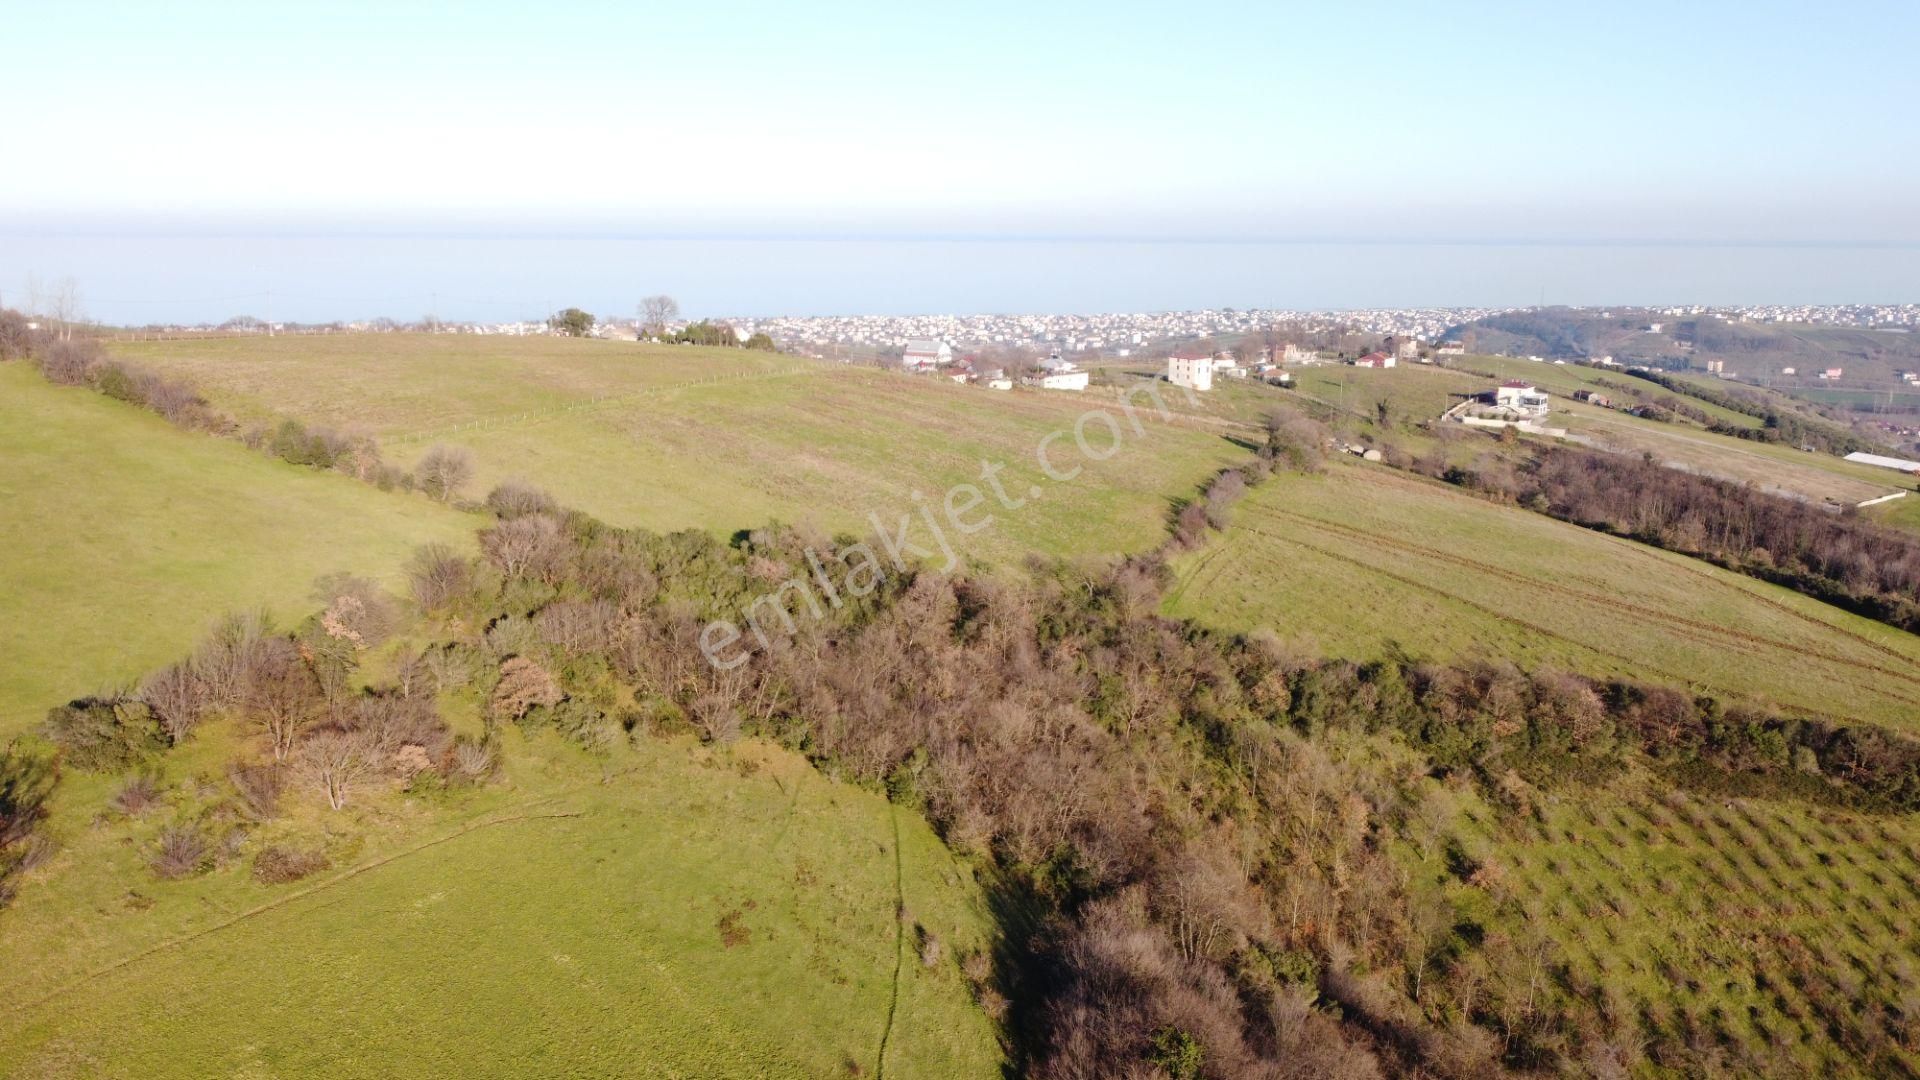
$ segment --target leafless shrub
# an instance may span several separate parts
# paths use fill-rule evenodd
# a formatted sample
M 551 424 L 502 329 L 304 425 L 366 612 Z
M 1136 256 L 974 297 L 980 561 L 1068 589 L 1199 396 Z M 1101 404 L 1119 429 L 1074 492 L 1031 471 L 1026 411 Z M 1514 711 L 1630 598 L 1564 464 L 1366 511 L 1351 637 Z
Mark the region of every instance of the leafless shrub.
M 48 381 L 61 385 L 77 386 L 89 383 L 94 367 L 104 359 L 104 354 L 97 343 L 85 340 L 47 339 L 35 353 L 35 362 Z
M 161 802 L 163 797 L 163 790 L 159 777 L 153 773 L 141 772 L 128 777 L 121 785 L 111 800 L 113 808 L 129 816 L 140 816 Z
M 166 879 L 178 879 L 201 873 L 210 868 L 213 860 L 212 846 L 203 828 L 196 823 L 179 823 L 165 827 L 160 833 L 149 866 L 155 874 Z
M 454 743 L 449 754 L 449 776 L 464 782 L 478 784 L 491 776 L 495 767 L 494 754 L 485 744 L 462 739 Z
M 228 776 L 240 798 L 245 811 L 255 820 L 267 820 L 277 813 L 282 784 L 282 773 L 279 767 L 272 764 L 236 762 L 229 764 Z
M 209 708 L 212 695 L 208 683 L 191 663 L 182 662 L 170 665 L 151 675 L 141 684 L 138 696 L 158 717 L 170 742 L 177 747 L 185 740 Z
M 945 946 L 940 937 L 923 926 L 916 924 L 915 930 L 918 954 L 923 967 L 930 968 L 938 966 L 945 957 Z
M 486 505 L 503 521 L 539 514 L 549 515 L 558 512 L 558 505 L 552 497 L 543 490 L 520 481 L 506 481 L 494 488 L 486 498 Z
M 270 845 L 261 850 L 255 857 L 252 868 L 253 877 L 263 884 L 287 884 L 330 868 L 330 861 L 323 851 L 316 849 L 302 849 Z
M 30 355 L 36 335 L 29 327 L 29 320 L 20 312 L 10 309 L 0 309 L 0 362 L 17 360 Z
M 447 545 L 436 543 L 419 548 L 407 567 L 409 585 L 416 603 L 425 611 L 438 612 L 467 592 L 471 586 L 472 570 L 468 560 Z
M 461 447 L 435 446 L 428 450 L 416 467 L 415 476 L 420 489 L 438 501 L 449 502 L 458 496 L 460 491 L 472 478 L 473 466 L 470 453 Z

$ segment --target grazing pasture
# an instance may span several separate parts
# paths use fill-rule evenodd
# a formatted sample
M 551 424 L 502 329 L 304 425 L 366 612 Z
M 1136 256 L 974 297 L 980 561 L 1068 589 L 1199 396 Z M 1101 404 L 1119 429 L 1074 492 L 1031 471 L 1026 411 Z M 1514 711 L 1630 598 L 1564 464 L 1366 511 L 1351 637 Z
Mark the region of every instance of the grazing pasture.
M 595 762 L 549 735 L 524 743 L 510 730 L 505 780 L 451 799 L 386 796 L 331 814 L 296 793 L 288 816 L 257 826 L 211 871 L 183 881 L 158 881 L 145 865 L 158 830 L 182 816 L 222 820 L 207 802 L 232 736 L 211 730 L 183 749 L 158 806 L 135 818 L 107 812 L 105 784 L 87 777 L 68 790 L 54 828 L 66 847 L 3 917 L 0 956 L 9 991 L 0 1008 L 0 1073 L 11 1076 L 184 1076 L 374 1072 L 395 1077 L 550 1075 L 999 1076 L 1001 1058 L 991 1020 L 973 1003 L 961 965 L 989 943 L 987 906 L 970 870 L 949 854 L 920 817 L 877 794 L 830 782 L 792 754 L 750 741 L 711 751 L 682 740 L 644 740 Z M 330 867 L 292 884 L 260 884 L 247 864 L 267 842 L 325 851 Z
M 1484 500 L 1445 485 L 1375 466 L 1341 462 L 1321 476 L 1277 475 L 1241 501 L 1225 536 L 1182 560 L 1167 612 L 1238 631 L 1267 628 L 1312 644 L 1314 652 L 1364 659 L 1402 651 L 1415 657 L 1503 659 L 1530 668 L 1542 666 L 1685 685 L 1730 698 L 1751 698 L 1792 711 L 1920 729 L 1920 638 L 1771 585 L 1680 556 Z
M 182 432 L 158 417 L 83 389 L 50 386 L 27 364 L 0 364 L 0 612 L 0 741 L 36 724 L 50 706 L 134 679 L 189 650 L 214 619 L 231 610 L 262 606 L 290 621 L 310 613 L 312 581 L 323 573 L 352 572 L 396 585 L 404 559 L 421 543 L 444 542 L 469 547 L 480 519 L 408 495 L 384 493 L 353 480 L 272 461 L 230 441 Z
M 400 334 L 197 340 L 118 345 L 116 354 L 193 379 L 221 408 L 261 425 L 280 415 L 373 435 L 390 460 L 407 466 L 435 442 L 468 447 L 477 459 L 476 493 L 503 479 L 522 478 L 609 522 L 666 531 L 696 527 L 725 535 L 772 519 L 810 524 L 826 532 L 871 532 L 873 515 L 897 530 L 899 519 L 963 483 L 981 484 L 984 464 L 1005 466 L 999 480 L 1016 510 L 993 501 L 994 525 L 966 539 L 961 555 L 1012 563 L 1031 551 L 1068 556 L 1113 554 L 1147 547 L 1159 540 L 1172 500 L 1187 494 L 1214 469 L 1242 455 L 1220 427 L 1197 419 L 1163 422 L 1149 403 L 1137 408 L 1142 431 L 1122 417 L 1119 449 L 1098 461 L 1080 452 L 1073 437 L 1077 421 L 1090 407 L 1115 405 L 1110 395 L 962 387 L 947 381 L 758 352 L 589 340 Z M 1083 470 L 1064 482 L 1044 476 L 1038 456 L 1042 441 L 1057 431 L 1047 457 L 1059 473 Z M 1083 430 L 1098 455 L 1113 445 L 1110 430 L 1099 419 Z

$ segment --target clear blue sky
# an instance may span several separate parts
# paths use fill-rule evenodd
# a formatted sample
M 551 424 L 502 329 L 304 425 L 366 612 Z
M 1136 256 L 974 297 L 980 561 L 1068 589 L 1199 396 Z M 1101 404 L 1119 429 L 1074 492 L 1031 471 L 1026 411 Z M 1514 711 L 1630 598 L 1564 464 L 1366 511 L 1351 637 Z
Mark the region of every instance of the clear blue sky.
M 640 232 L 1245 236 L 1429 239 L 1696 239 L 1920 242 L 1919 5 L 1912 3 L 1535 3 L 962 4 L 626 3 L 304 5 L 5 1 L 0 10 L 8 44 L 0 75 L 10 153 L 0 173 L 0 215 L 7 225 L 252 219 L 426 225 L 627 227 Z

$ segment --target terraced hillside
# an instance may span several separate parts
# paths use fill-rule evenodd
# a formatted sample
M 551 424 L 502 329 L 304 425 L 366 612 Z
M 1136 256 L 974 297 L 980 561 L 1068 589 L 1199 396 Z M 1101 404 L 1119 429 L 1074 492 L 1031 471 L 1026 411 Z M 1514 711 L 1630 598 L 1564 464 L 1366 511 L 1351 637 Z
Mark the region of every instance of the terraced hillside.
M 1145 421 L 1143 436 L 1124 423 L 1122 448 L 1101 461 L 1077 453 L 1072 427 L 1099 396 L 1027 391 L 1001 392 L 765 353 L 585 340 L 434 335 L 338 335 L 145 343 L 117 346 L 119 355 L 194 379 L 223 409 L 258 423 L 280 415 L 373 434 L 391 459 L 409 464 L 435 441 L 468 447 L 478 456 L 478 491 L 502 478 L 525 477 L 563 501 L 611 522 L 662 530 L 701 528 L 727 533 L 775 518 L 835 530 L 871 531 L 870 514 L 890 524 L 916 509 L 915 492 L 936 501 L 957 483 L 980 483 L 983 462 L 1005 465 L 1001 481 L 1011 499 L 1042 493 L 967 540 L 965 555 L 1014 561 L 1030 550 L 1071 556 L 1136 550 L 1156 543 L 1173 500 L 1239 452 L 1213 427 Z M 1044 477 L 1035 454 L 1044 438 L 1066 431 L 1049 452 L 1059 470 L 1084 469 L 1069 482 Z M 1103 451 L 1109 436 L 1097 423 L 1088 439 Z
M 273 462 L 232 442 L 183 433 L 155 416 L 81 389 L 52 387 L 23 362 L 0 368 L 0 547 L 0 741 L 39 721 L 50 706 L 138 677 L 192 647 L 213 620 L 230 610 L 264 605 L 288 620 L 308 614 L 312 581 L 322 574 L 345 571 L 395 583 L 404 560 L 420 544 L 437 541 L 469 546 L 479 520 L 416 497 L 383 493 L 356 481 Z
M 1277 476 L 1241 502 L 1226 536 L 1183 562 L 1169 613 L 1232 629 L 1268 629 L 1312 643 L 1316 652 L 1364 659 L 1402 651 L 1418 657 L 1478 657 L 1688 685 L 1731 698 L 1750 697 L 1804 713 L 1880 722 L 1915 731 L 1920 715 L 1920 639 L 1778 588 L 1680 556 L 1592 532 L 1516 508 L 1498 506 L 1440 484 L 1375 466 L 1342 463 L 1321 477 Z
M 1920 901 L 1920 824 L 1908 817 L 1874 817 L 1774 800 L 1702 797 L 1658 782 L 1629 781 L 1607 791 L 1574 789 L 1551 796 L 1516 828 L 1480 812 L 1469 816 L 1473 842 L 1496 869 L 1484 875 L 1520 904 L 1559 946 L 1573 989 L 1659 1045 L 1690 1048 L 1681 1060 L 1660 1063 L 1681 1072 L 1717 1071 L 1779 1075 L 1856 1075 L 1865 1061 L 1880 1075 L 1912 1074 L 1920 1063 L 1920 945 L 1911 930 L 1911 911 Z

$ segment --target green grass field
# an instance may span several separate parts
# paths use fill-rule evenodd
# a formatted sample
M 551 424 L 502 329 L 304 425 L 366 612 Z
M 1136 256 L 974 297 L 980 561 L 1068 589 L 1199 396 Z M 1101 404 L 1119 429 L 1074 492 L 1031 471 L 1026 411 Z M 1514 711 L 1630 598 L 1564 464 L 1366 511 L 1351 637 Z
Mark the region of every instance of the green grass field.
M 24 363 L 0 366 L 0 563 L 0 741 L 38 722 L 52 705 L 140 676 L 190 650 L 214 619 L 231 610 L 262 605 L 288 621 L 308 614 L 313 580 L 326 573 L 351 570 L 395 585 L 406 557 L 420 544 L 438 540 L 468 546 L 480 519 L 437 506 L 422 497 L 388 494 L 341 476 L 322 474 L 269 460 L 233 442 L 181 432 L 155 416 L 82 389 L 52 387 Z
M 1213 470 L 1241 453 L 1213 428 L 1144 420 L 1144 437 L 1125 424 L 1122 450 L 1102 462 L 1083 459 L 1070 434 L 1079 415 L 1104 400 L 1099 394 L 989 391 L 934 379 L 735 350 L 541 338 L 489 338 L 413 335 L 340 335 L 119 345 L 129 358 L 190 376 L 224 408 L 254 420 L 278 413 L 374 434 L 390 459 L 408 465 L 434 441 L 469 447 L 479 462 L 478 494 L 500 479 L 521 478 L 545 487 L 563 502 L 617 524 L 667 530 L 697 527 L 725 534 L 776 519 L 837 531 L 870 532 L 870 514 L 896 528 L 899 516 L 916 511 L 915 492 L 937 502 L 954 484 L 979 482 L 983 461 L 1005 464 L 1002 484 L 1013 499 L 1040 487 L 1044 494 L 968 539 L 964 554 L 990 561 L 1015 561 L 1031 550 L 1068 556 L 1112 554 L 1150 546 L 1162 533 L 1171 499 L 1187 494 Z M 1044 479 L 1035 454 L 1042 439 L 1058 430 L 1069 434 L 1050 448 L 1050 460 L 1086 470 L 1068 483 Z M 1104 448 L 1106 430 L 1096 423 L 1088 439 Z
M 1471 817 L 1476 846 L 1499 868 L 1498 881 L 1560 947 L 1574 982 L 1618 1015 L 1636 1018 L 1643 1034 L 1720 1055 L 1728 1074 L 1744 1074 L 1763 1061 L 1773 1075 L 1856 1075 L 1867 1052 L 1882 1051 L 1909 1073 L 1920 1067 L 1912 1039 L 1920 1016 L 1920 942 L 1911 931 L 1911 909 L 1919 902 L 1920 830 L 1910 818 L 1872 817 L 1772 800 L 1705 798 L 1643 779 L 1629 779 L 1608 790 L 1577 788 L 1548 795 L 1540 812 L 1514 828 L 1481 813 Z
M 1236 506 L 1229 533 L 1181 562 L 1168 613 L 1235 630 L 1269 628 L 1338 656 L 1369 659 L 1397 650 L 1437 658 L 1477 657 L 1687 685 L 1734 698 L 1750 697 L 1789 709 L 1920 729 L 1920 638 L 1731 572 L 1525 511 L 1493 504 L 1441 484 L 1374 466 L 1339 463 L 1321 477 L 1278 474 Z
M 1793 447 L 1716 434 L 1690 422 L 1663 423 L 1572 400 L 1575 390 L 1592 389 L 1623 402 L 1626 396 L 1600 383 L 1604 380 L 1632 385 L 1636 381 L 1622 372 L 1501 357 L 1474 356 L 1460 358 L 1450 367 L 1409 364 L 1382 371 L 1331 365 L 1295 369 L 1296 394 L 1371 424 L 1377 402 L 1386 401 L 1394 429 L 1380 433 L 1413 449 L 1430 441 L 1409 426 L 1438 416 L 1463 395 L 1489 388 L 1496 380 L 1523 379 L 1546 389 L 1553 397 L 1552 426 L 1566 428 L 1578 440 L 1611 451 L 1652 454 L 1665 463 L 1813 502 L 1852 505 L 1887 493 L 1898 486 L 1886 472 L 1829 455 L 1805 452 Z M 1685 400 L 1740 426 L 1757 426 L 1757 419 L 1693 399 Z M 1674 396 L 1649 382 L 1647 389 L 1657 396 Z M 1466 458 L 1472 442 L 1456 447 Z
M 161 882 L 143 867 L 151 837 L 166 820 L 203 810 L 233 739 L 211 731 L 170 760 L 171 806 L 132 820 L 103 813 L 110 781 L 78 776 L 64 793 L 54 828 L 66 846 L 5 914 L 0 957 L 9 992 L 0 1009 L 0 1074 L 17 1077 L 368 1074 L 399 1077 L 558 1075 L 755 1076 L 1000 1076 L 1000 1054 L 992 1024 L 971 999 L 959 958 L 987 944 L 990 925 L 980 888 L 918 817 L 877 795 L 829 782 L 792 754 L 749 742 L 715 753 L 682 741 L 644 739 L 595 763 L 549 735 L 525 745 L 511 733 L 505 780 L 449 800 L 373 796 L 335 815 L 296 790 L 294 812 L 249 835 L 232 863 L 183 882 Z M 267 840 L 326 847 L 334 867 L 302 882 L 269 886 L 252 880 L 245 860 Z M 922 932 L 942 943 L 933 963 L 922 962 Z

